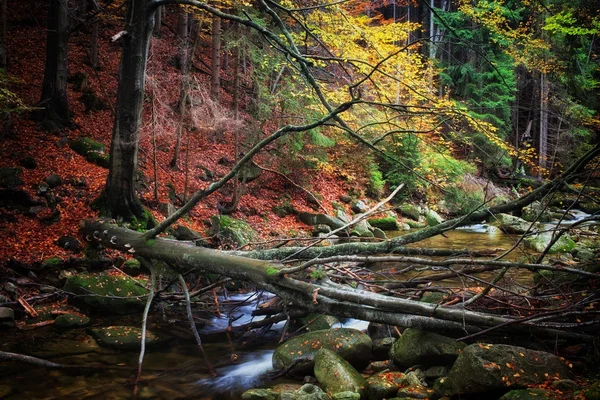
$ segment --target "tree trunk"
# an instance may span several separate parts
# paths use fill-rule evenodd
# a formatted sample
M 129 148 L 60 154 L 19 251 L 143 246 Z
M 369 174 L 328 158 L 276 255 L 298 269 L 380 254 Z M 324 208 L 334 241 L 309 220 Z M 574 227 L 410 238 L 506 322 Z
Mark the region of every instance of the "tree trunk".
M 98 68 L 98 48 L 99 26 L 99 20 L 98 15 L 95 15 L 92 24 L 91 42 L 90 51 L 90 63 L 93 68 Z M 98 8 L 97 3 L 94 1 L 91 2 L 92 11 L 97 14 Z
M 176 141 L 173 156 L 169 164 L 171 168 L 176 169 L 180 150 L 182 133 L 185 120 L 186 107 L 188 102 L 189 80 L 189 69 L 190 63 L 189 58 L 189 45 L 188 24 L 190 17 L 188 13 L 183 9 L 181 8 L 178 20 L 178 35 L 180 42 L 180 70 L 181 74 L 180 85 L 180 93 L 178 101 L 179 115 L 179 119 L 176 131 Z
M 195 270 L 219 274 L 252 283 L 281 297 L 296 308 L 304 308 L 310 311 L 324 312 L 338 316 L 362 319 L 399 326 L 472 333 L 484 328 L 510 323 L 512 329 L 536 333 L 552 337 L 576 337 L 580 340 L 591 340 L 587 336 L 542 327 L 542 323 L 524 322 L 517 326 L 515 319 L 491 314 L 471 311 L 461 308 L 432 304 L 401 298 L 393 297 L 340 285 L 327 280 L 310 282 L 296 278 L 291 274 L 278 274 L 284 268 L 281 264 L 242 257 L 225 253 L 221 251 L 201 247 L 185 242 L 161 238 L 156 238 L 147 242 L 141 233 L 99 221 L 82 221 L 81 226 L 86 237 L 107 247 L 130 253 L 148 260 L 159 260 L 166 263 L 179 273 Z
M 105 197 L 108 215 L 113 218 L 130 221 L 135 217 L 145 219 L 146 215 L 143 207 L 135 191 L 138 171 L 138 152 L 145 86 L 145 77 L 150 39 L 154 23 L 154 8 L 147 8 L 148 0 L 129 2 L 125 29 L 126 33 L 123 38 L 122 58 L 119 73 L 119 82 L 113 131 L 110 154 L 109 173 L 106 186 Z
M 220 95 L 220 80 L 221 58 L 221 19 L 213 14 L 212 21 L 212 53 L 211 76 L 211 98 L 216 102 L 218 102 Z
M 162 7 L 157 7 L 155 17 L 155 23 L 154 27 L 153 32 L 155 36 L 160 37 L 160 31 L 162 24 L 162 17 L 164 8 Z
M 56 124 L 59 129 L 70 125 L 70 114 L 68 104 L 67 89 L 67 69 L 68 17 L 67 0 L 51 0 L 48 14 L 45 69 L 42 90 L 41 99 L 38 106 L 44 108 L 34 114 L 37 120 L 44 121 L 48 120 Z
M 8 54 L 7 53 L 8 50 L 7 45 L 7 4 L 8 0 L 2 0 L 1 16 L 0 27 L 0 68 L 5 68 L 7 65 Z
M 549 90 L 549 85 L 546 72 L 542 72 L 540 78 L 540 114 L 539 147 L 539 166 L 543 168 L 547 168 L 548 142 L 548 120 L 549 116 L 548 112 Z

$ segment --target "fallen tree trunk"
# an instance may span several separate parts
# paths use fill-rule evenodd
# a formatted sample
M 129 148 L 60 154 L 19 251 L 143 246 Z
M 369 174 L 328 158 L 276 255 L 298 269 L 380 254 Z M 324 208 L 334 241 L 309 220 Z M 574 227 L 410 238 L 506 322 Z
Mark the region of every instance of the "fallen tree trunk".
M 466 310 L 461 308 L 444 306 L 388 296 L 336 284 L 326 279 L 314 282 L 310 282 L 295 278 L 291 275 L 281 275 L 280 271 L 285 268 L 281 263 L 252 259 L 194 245 L 190 243 L 163 238 L 145 240 L 141 233 L 113 225 L 105 221 L 87 220 L 81 223 L 82 230 L 87 240 L 150 260 L 159 260 L 168 264 L 177 272 L 184 273 L 193 270 L 215 273 L 250 282 L 283 298 L 291 309 L 295 307 L 312 311 L 323 312 L 337 316 L 361 319 L 406 327 L 418 327 L 423 329 L 474 333 L 482 329 L 515 322 L 514 319 L 497 315 Z M 568 331 L 546 328 L 542 324 L 532 319 L 511 328 L 553 337 L 568 337 L 586 341 L 590 340 L 589 336 Z

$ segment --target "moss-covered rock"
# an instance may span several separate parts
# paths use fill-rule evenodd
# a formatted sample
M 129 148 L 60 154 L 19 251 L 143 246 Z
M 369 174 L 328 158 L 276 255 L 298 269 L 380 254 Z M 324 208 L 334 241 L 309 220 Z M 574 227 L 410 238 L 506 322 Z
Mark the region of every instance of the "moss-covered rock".
M 87 137 L 79 137 L 69 142 L 70 148 L 77 153 L 86 158 L 86 160 L 92 163 L 105 168 L 109 168 L 109 155 L 105 153 L 105 147 L 102 143 L 98 142 L 91 138 Z
M 441 224 L 444 220 L 438 213 L 433 210 L 429 209 L 427 212 L 426 216 L 426 220 L 427 226 L 435 226 Z
M 366 382 L 360 374 L 349 362 L 345 360 L 339 355 L 328 349 L 321 349 L 315 354 L 314 365 L 314 374 L 318 381 L 329 395 L 348 391 L 363 394 L 366 388 Z
M 543 206 L 539 201 L 535 201 L 523 208 L 522 213 L 522 219 L 529 222 L 548 222 L 552 220 L 552 215 L 547 207 Z
M 212 226 L 210 234 L 218 237 L 221 241 L 236 247 L 240 247 L 258 239 L 258 234 L 245 222 L 226 215 L 220 215 L 216 216 L 211 216 L 211 223 Z
M 357 330 L 348 328 L 333 328 L 335 329 L 324 330 L 307 333 L 290 339 L 284 343 L 278 346 L 273 355 L 273 365 L 275 369 L 284 369 L 301 360 L 305 361 L 293 368 L 295 373 L 308 373 L 312 371 L 314 364 L 314 358 L 316 354 L 320 349 L 325 348 L 335 352 L 355 366 L 361 367 L 365 365 L 371 357 L 372 347 L 372 342 L 369 336 Z
M 100 345 L 122 350 L 140 350 L 142 332 L 140 328 L 128 326 L 110 326 L 108 327 L 90 329 L 90 333 Z M 146 346 L 152 346 L 159 343 L 159 338 L 151 332 L 147 330 L 145 340 Z
M 454 339 L 430 332 L 411 328 L 406 330 L 394 344 L 390 352 L 390 357 L 396 365 L 403 368 L 407 368 L 416 365 L 426 366 L 450 364 L 457 358 L 461 350 L 465 347 L 464 343 L 458 342 Z
M 388 359 L 390 350 L 397 339 L 394 337 L 384 337 L 386 338 L 377 339 L 373 341 L 373 348 L 372 352 L 374 360 L 378 360 L 382 361 Z
M 64 314 L 57 317 L 54 321 L 54 326 L 60 329 L 69 329 L 81 327 L 89 325 L 90 320 L 87 316 L 83 316 L 75 314 Z
M 540 232 L 542 233 L 527 237 L 524 240 L 525 246 L 537 252 L 542 252 L 549 245 L 552 240 L 553 234 L 552 232 Z M 550 254 L 561 253 L 567 253 L 574 249 L 576 244 L 574 240 L 567 234 L 563 234 L 556 243 L 553 244 L 548 253 Z
M 76 275 L 68 278 L 65 283 L 64 288 L 67 292 L 73 293 L 77 295 L 77 299 L 82 301 L 94 309 L 119 314 L 126 314 L 140 312 L 144 307 L 148 291 L 138 285 L 136 281 L 128 277 L 123 277 L 107 275 Z
M 537 385 L 551 379 L 561 379 L 570 377 L 570 371 L 557 357 L 549 353 L 531 350 L 515 346 L 496 344 L 485 344 L 477 343 L 465 347 L 453 365 L 448 376 L 437 381 L 434 388 L 439 395 L 455 396 L 468 395 L 483 395 L 487 393 L 501 393 L 511 389 L 518 389 L 533 385 Z
M 397 219 L 391 216 L 379 218 L 372 218 L 368 219 L 369 224 L 374 227 L 380 229 L 384 231 L 390 231 L 399 230 L 399 227 Z
M 253 388 L 244 392 L 241 396 L 243 400 L 278 400 L 279 396 L 273 389 L 267 388 Z
M 398 207 L 398 211 L 403 215 L 415 221 L 419 221 L 421 211 L 419 207 L 411 204 L 403 204 Z

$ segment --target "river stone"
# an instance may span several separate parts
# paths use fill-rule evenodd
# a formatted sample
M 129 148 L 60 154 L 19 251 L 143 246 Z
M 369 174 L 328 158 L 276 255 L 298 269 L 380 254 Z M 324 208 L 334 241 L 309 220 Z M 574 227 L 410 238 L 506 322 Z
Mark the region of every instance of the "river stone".
M 427 212 L 426 217 L 426 222 L 429 227 L 435 226 L 440 224 L 445 221 L 444 220 L 438 213 L 433 210 L 429 209 Z
M 372 342 L 369 336 L 355 329 L 347 328 L 336 328 L 332 329 L 316 331 L 297 336 L 278 346 L 273 355 L 273 367 L 276 369 L 282 369 L 290 366 L 298 360 L 307 360 L 293 368 L 293 371 L 297 373 L 309 373 L 313 370 L 314 363 L 313 359 L 318 351 L 323 348 L 329 349 L 335 352 L 352 364 L 360 367 L 365 365 L 371 357 L 372 346 Z
M 447 396 L 480 394 L 496 392 L 504 392 L 509 388 L 519 389 L 529 386 L 541 384 L 550 379 L 562 379 L 570 377 L 570 371 L 557 357 L 549 353 L 531 350 L 516 346 L 497 344 L 485 344 L 477 343 L 465 347 L 453 365 L 448 376 L 440 379 L 436 382 L 434 388 L 438 394 Z
M 411 204 L 403 204 L 399 206 L 398 211 L 403 215 L 415 221 L 419 221 L 421 211 L 419 207 Z
M 550 243 L 552 239 L 553 233 L 551 232 L 544 232 L 528 237 L 524 239 L 525 246 L 537 252 L 542 252 Z M 548 253 L 550 254 L 561 253 L 565 253 L 569 252 L 574 249 L 576 244 L 572 238 L 567 234 L 563 234 L 554 245 L 553 244 Z
M 427 366 L 447 364 L 451 364 L 458 356 L 460 352 L 465 346 L 465 344 L 448 337 L 433 333 L 412 328 L 406 329 L 394 344 L 390 352 L 390 357 L 397 366 L 407 368 L 416 365 Z
M 86 326 L 90 324 L 90 319 L 86 316 L 82 316 L 74 314 L 64 314 L 59 316 L 54 320 L 54 324 L 57 328 L 64 329 L 69 329 Z
M 331 229 L 335 229 L 340 228 L 345 225 L 344 221 L 336 217 L 325 214 L 315 214 L 306 212 L 302 212 L 298 214 L 298 219 L 303 223 L 311 226 L 321 224 L 328 225 Z
M 390 400 L 397 400 L 404 399 L 408 400 L 415 399 L 430 399 L 435 398 L 435 392 L 433 389 L 423 386 L 412 387 L 400 388 L 397 393 L 395 398 L 391 398 Z
M 508 214 L 501 213 L 494 215 L 494 217 L 501 230 L 509 234 L 522 234 L 528 232 L 536 231 L 536 225 L 530 229 L 531 223 L 524 220 L 518 217 L 513 216 Z
M 385 371 L 375 374 L 367 379 L 367 388 L 368 398 L 371 400 L 381 400 L 379 399 L 394 397 L 402 385 L 402 380 L 404 376 L 403 372 L 396 371 L 396 372 Z
M 237 247 L 245 246 L 249 243 L 258 239 L 258 235 L 252 227 L 244 221 L 238 220 L 227 215 L 215 215 L 210 218 L 212 227 L 210 231 L 210 235 L 217 236 L 222 240 L 224 240 Z
M 314 374 L 319 383 L 321 384 L 326 392 L 331 395 L 336 393 L 348 391 L 359 393 L 363 396 L 366 386 L 366 382 L 359 372 L 347 361 L 331 350 L 323 348 L 317 352 L 314 358 Z
M 398 369 L 393 363 L 392 361 L 388 359 L 389 360 L 379 361 L 371 361 L 365 369 L 366 372 L 373 374 L 380 372 L 387 371 L 397 371 Z
M 94 328 L 90 329 L 90 333 L 99 344 L 105 346 L 121 350 L 140 350 L 142 331 L 140 328 L 128 326 L 108 326 L 110 327 L 98 328 Z M 157 336 L 146 329 L 146 335 L 145 342 L 148 347 L 157 344 L 159 340 Z
M 398 222 L 397 219 L 391 216 L 380 218 L 372 218 L 368 219 L 369 224 L 374 227 L 380 229 L 384 231 L 390 231 L 399 230 Z
M 427 225 L 424 223 L 419 222 L 411 220 L 405 220 L 406 226 L 407 224 L 410 229 L 418 229 L 425 228 Z
M 351 235 L 351 236 L 366 237 L 374 237 L 374 235 L 371 231 L 371 228 L 367 221 L 363 219 L 358 222 L 352 226 Z M 357 215 L 358 218 L 361 215 Z
M 374 237 L 380 239 L 385 240 L 389 239 L 388 238 L 385 232 L 379 228 L 372 228 L 372 232 Z
M 351 210 L 356 214 L 358 214 L 363 213 L 367 211 L 367 207 L 364 201 L 360 200 L 355 200 L 351 205 Z
M 78 275 L 67 278 L 63 290 L 79 295 L 76 297 L 94 309 L 119 314 L 139 313 L 144 308 L 147 294 L 147 290 L 139 286 L 136 281 L 128 277 L 122 277 L 102 274 L 104 275 Z

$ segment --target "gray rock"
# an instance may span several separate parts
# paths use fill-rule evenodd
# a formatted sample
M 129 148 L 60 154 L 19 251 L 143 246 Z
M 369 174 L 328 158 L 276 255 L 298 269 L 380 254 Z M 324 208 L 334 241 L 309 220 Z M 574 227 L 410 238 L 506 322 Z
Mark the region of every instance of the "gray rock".
M 550 222 L 552 219 L 552 215 L 549 210 L 542 205 L 539 201 L 535 201 L 523 208 L 522 213 L 522 219 L 529 222 Z
M 57 174 L 53 173 L 45 178 L 44 180 L 48 185 L 50 188 L 54 188 L 60 186 L 63 182 L 61 177 Z
M 444 220 L 438 213 L 433 210 L 429 209 L 427 212 L 426 217 L 426 221 L 428 226 L 435 226 L 440 224 L 445 221 Z
M 256 231 L 245 222 L 226 215 L 217 215 L 210 218 L 212 227 L 210 231 L 210 235 L 217 236 L 222 241 L 235 247 L 244 246 L 250 242 L 258 240 L 258 235 Z
M 23 184 L 23 180 L 21 179 L 21 175 L 23 170 L 19 167 L 13 167 L 11 168 L 0 168 L 0 187 L 9 188 L 15 188 Z
M 373 359 L 382 361 L 383 360 L 387 360 L 389 356 L 389 353 L 394 343 L 397 339 L 393 337 L 388 337 L 384 338 L 373 340 Z
M 402 385 L 402 380 L 405 374 L 398 371 L 383 371 L 372 376 L 367 379 L 367 390 L 369 399 L 376 400 L 393 397 Z
M 397 366 L 407 368 L 415 365 L 426 366 L 450 364 L 458 357 L 461 350 L 465 347 L 464 343 L 458 342 L 452 338 L 433 333 L 411 328 L 406 330 L 394 344 L 390 353 L 390 357 Z
M 421 211 L 419 207 L 411 204 L 403 204 L 399 206 L 398 211 L 399 211 L 401 215 L 408 217 L 415 221 L 419 221 Z
M 367 211 L 367 207 L 364 201 L 360 200 L 357 200 L 351 204 L 351 210 L 355 213 L 357 214 L 366 212 Z

